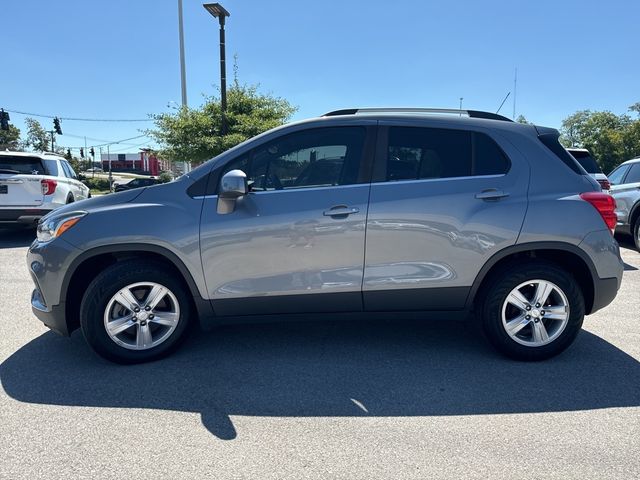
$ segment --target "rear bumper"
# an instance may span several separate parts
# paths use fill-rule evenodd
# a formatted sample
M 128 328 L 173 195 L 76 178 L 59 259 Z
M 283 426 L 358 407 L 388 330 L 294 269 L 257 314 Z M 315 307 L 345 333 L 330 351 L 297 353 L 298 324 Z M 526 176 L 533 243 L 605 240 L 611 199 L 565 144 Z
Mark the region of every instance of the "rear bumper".
M 10 224 L 35 225 L 40 218 L 49 213 L 52 209 L 30 208 L 20 208 L 18 209 L 0 209 L 0 224 Z

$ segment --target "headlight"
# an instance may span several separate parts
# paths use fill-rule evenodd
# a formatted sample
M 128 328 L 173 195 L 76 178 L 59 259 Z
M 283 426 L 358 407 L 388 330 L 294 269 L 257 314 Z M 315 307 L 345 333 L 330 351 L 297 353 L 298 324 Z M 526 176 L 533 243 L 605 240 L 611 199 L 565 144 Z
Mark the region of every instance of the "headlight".
M 42 218 L 39 223 L 37 229 L 37 237 L 38 241 L 43 243 L 48 242 L 61 235 L 66 231 L 71 228 L 83 217 L 88 213 L 84 211 L 74 211 L 59 215 L 56 215 L 55 212 Z

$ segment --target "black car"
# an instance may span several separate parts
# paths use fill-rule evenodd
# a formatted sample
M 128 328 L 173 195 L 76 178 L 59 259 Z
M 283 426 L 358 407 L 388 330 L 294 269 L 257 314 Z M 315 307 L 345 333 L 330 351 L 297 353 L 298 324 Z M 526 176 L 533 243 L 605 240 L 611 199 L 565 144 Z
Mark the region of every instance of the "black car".
M 155 185 L 160 183 L 159 179 L 151 178 L 136 178 L 124 184 L 118 184 L 115 188 L 115 192 L 150 186 Z

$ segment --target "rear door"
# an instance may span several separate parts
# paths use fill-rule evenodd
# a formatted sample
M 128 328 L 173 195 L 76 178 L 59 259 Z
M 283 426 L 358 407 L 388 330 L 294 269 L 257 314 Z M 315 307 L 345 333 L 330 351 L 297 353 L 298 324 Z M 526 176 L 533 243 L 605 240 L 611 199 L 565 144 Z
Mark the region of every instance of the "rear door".
M 14 155 L 0 155 L 0 207 L 37 207 L 43 204 L 43 197 L 41 181 L 42 176 L 46 173 L 41 159 L 37 157 Z
M 487 260 L 498 251 L 516 242 L 526 212 L 529 171 L 525 159 L 509 158 L 488 131 L 476 131 L 447 128 L 427 128 L 395 122 L 381 122 L 374 178 L 372 185 L 367 226 L 366 253 L 363 292 L 365 311 L 399 310 L 456 310 L 462 308 L 474 279 Z M 516 156 L 517 152 L 505 139 L 503 144 Z
M 362 310 L 361 288 L 363 276 L 366 219 L 370 184 L 370 170 L 362 166 L 371 164 L 375 123 L 369 127 L 359 126 L 310 128 L 286 134 L 230 161 L 213 174 L 219 179 L 227 171 L 239 169 L 246 173 L 251 186 L 251 192 L 237 200 L 233 213 L 217 214 L 217 194 L 206 198 L 203 206 L 200 243 L 203 267 L 210 299 L 218 315 L 268 314 Z

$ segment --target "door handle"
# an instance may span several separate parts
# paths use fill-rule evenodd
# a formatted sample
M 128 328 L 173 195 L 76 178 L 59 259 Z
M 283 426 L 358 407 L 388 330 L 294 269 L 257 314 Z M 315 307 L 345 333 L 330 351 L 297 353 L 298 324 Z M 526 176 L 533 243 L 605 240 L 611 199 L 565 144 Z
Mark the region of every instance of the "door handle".
M 323 213 L 324 216 L 337 217 L 345 217 L 351 214 L 359 213 L 359 209 L 355 207 L 349 207 L 345 205 L 332 206 L 329 210 L 325 210 Z
M 476 194 L 474 198 L 490 201 L 494 201 L 509 196 L 509 193 L 500 190 L 494 189 L 486 189 L 481 192 Z

